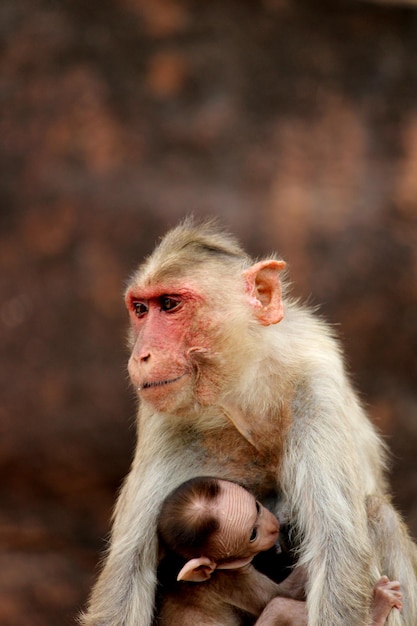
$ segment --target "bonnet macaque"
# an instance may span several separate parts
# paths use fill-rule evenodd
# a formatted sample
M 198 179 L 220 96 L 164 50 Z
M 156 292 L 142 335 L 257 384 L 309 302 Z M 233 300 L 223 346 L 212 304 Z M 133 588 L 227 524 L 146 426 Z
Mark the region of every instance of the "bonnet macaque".
M 184 483 L 171 493 L 163 503 L 158 525 L 158 533 L 163 546 L 168 550 L 165 560 L 172 560 L 172 554 L 181 556 L 185 561 L 176 577 L 176 581 L 190 581 L 204 584 L 200 585 L 169 581 L 158 619 L 158 626 L 195 626 L 195 624 L 231 626 L 241 626 L 243 614 L 249 614 L 256 622 L 256 626 L 307 626 L 307 615 L 304 592 L 305 578 L 303 568 L 297 566 L 284 582 L 278 585 L 256 570 L 252 563 L 256 555 L 273 547 L 278 539 L 279 523 L 275 516 L 242 487 L 234 483 L 209 477 L 197 477 Z M 383 576 L 374 587 L 370 621 L 366 621 L 366 626 L 384 626 L 386 618 L 393 607 L 402 609 L 402 596 L 397 581 L 390 582 Z
M 308 626 L 363 626 L 370 612 L 370 590 L 383 574 L 402 583 L 403 611 L 391 611 L 386 626 L 417 626 L 417 551 L 390 499 L 385 476 L 385 447 L 364 411 L 346 375 L 340 348 L 328 326 L 306 307 L 288 297 L 283 275 L 285 263 L 274 255 L 254 262 L 233 238 L 210 224 L 195 225 L 190 219 L 168 233 L 130 279 L 125 298 L 130 320 L 130 355 L 128 371 L 139 400 L 137 446 L 131 470 L 118 499 L 108 554 L 82 622 L 86 626 L 150 626 L 154 618 L 158 561 L 157 520 L 163 500 L 171 490 L 192 476 L 209 475 L 238 482 L 292 527 L 299 548 L 299 562 L 306 570 Z M 367 498 L 375 498 L 379 523 L 368 529 Z

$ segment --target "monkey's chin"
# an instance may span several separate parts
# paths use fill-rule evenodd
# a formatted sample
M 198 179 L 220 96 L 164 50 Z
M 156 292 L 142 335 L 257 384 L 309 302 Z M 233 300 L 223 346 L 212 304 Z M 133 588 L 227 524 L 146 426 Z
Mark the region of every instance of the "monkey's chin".
M 181 395 L 187 375 L 187 373 L 184 373 L 179 376 L 164 380 L 156 381 L 148 381 L 137 387 L 140 399 L 153 406 L 157 411 L 167 411 L 174 408 L 180 399 Z

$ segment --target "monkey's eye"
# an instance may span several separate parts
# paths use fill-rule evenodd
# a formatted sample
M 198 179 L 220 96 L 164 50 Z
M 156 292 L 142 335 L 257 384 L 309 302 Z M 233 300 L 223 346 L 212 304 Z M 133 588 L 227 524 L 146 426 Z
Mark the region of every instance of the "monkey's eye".
M 132 306 L 137 317 L 142 317 L 146 314 L 148 310 L 148 306 L 144 303 L 139 301 L 132 301 Z
M 254 527 L 252 530 L 249 540 L 249 542 L 253 542 L 257 539 L 258 533 L 257 527 Z
M 162 296 L 160 299 L 160 307 L 162 311 L 170 312 L 178 308 L 180 304 L 180 300 L 176 298 L 171 297 L 167 296 Z
M 261 511 L 261 506 L 259 502 L 257 501 L 255 502 L 256 508 L 256 509 L 258 516 L 260 515 Z

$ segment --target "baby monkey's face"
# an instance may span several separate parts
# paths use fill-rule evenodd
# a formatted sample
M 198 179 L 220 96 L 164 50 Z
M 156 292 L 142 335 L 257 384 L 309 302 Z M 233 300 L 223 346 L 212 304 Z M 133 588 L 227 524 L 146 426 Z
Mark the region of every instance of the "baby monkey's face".
M 216 507 L 221 527 L 216 535 L 219 547 L 224 553 L 224 558 L 235 557 L 243 558 L 252 557 L 262 551 L 268 550 L 276 543 L 279 532 L 279 523 L 276 517 L 256 500 L 253 495 L 240 486 L 230 482 L 221 480 L 221 490 L 217 500 Z

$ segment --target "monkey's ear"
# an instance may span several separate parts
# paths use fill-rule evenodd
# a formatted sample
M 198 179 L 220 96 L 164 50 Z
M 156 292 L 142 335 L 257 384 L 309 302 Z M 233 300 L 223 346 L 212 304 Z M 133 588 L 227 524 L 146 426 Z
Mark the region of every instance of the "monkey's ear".
M 283 270 L 286 266 L 285 261 L 271 260 L 265 260 L 257 263 L 243 272 L 248 300 L 254 311 L 259 323 L 266 326 L 280 322 L 284 315 L 279 275 L 279 271 Z
M 189 560 L 180 571 L 177 577 L 177 581 L 184 580 L 184 581 L 201 582 L 209 579 L 216 568 L 216 563 L 207 557 L 200 557 Z

